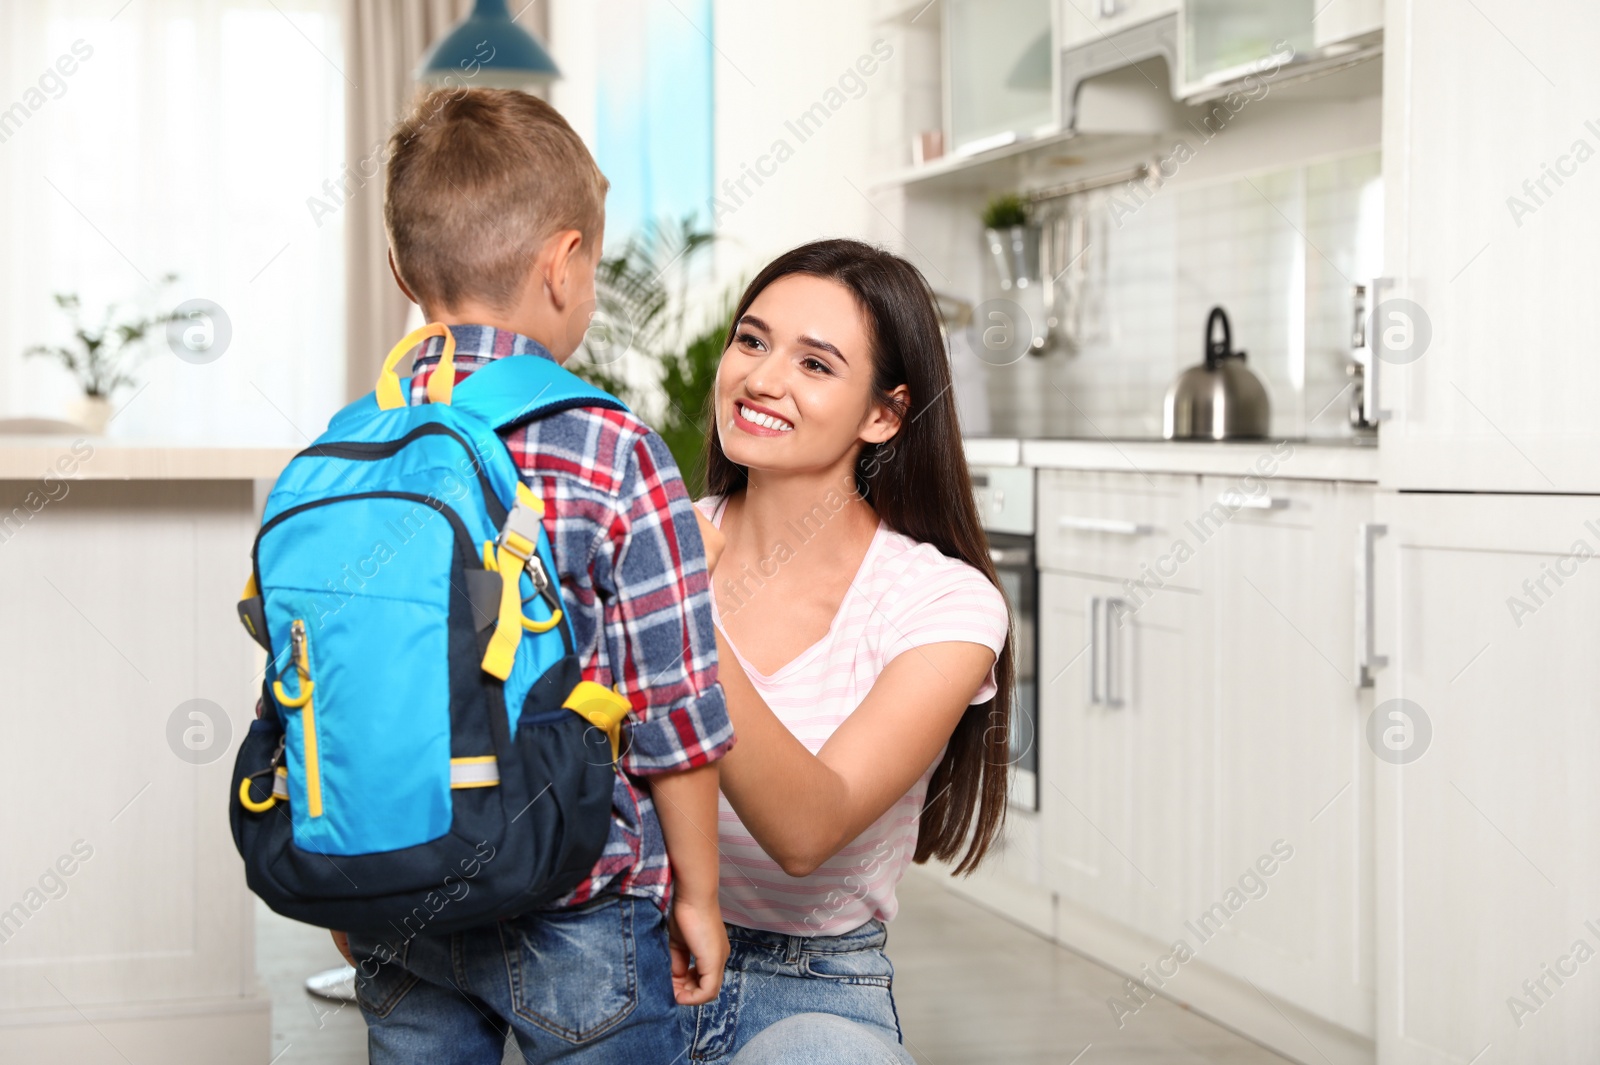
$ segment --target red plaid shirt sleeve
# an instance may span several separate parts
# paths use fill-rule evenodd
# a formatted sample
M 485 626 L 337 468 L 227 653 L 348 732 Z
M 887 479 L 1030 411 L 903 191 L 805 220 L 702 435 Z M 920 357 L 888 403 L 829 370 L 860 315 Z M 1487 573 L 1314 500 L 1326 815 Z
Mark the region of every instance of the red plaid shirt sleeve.
M 704 549 L 691 500 L 666 444 L 651 432 L 635 440 L 623 472 L 623 490 L 611 528 L 605 534 L 595 556 L 594 580 L 605 599 L 603 634 L 612 681 L 633 705 L 632 723 L 620 762 L 627 773 L 643 775 L 697 767 L 720 757 L 732 746 L 733 734 L 716 668 L 716 648 Z

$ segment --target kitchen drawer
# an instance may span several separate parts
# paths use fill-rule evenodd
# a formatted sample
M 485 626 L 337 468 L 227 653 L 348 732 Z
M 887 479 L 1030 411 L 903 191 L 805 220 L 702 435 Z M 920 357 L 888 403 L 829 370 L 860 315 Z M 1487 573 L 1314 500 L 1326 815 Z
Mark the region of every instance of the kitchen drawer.
M 1152 588 L 1168 586 L 1197 589 L 1201 586 L 1201 570 L 1189 524 L 1199 517 L 1199 477 L 1184 475 L 1043 470 L 1038 473 L 1038 511 L 1037 550 L 1041 569 L 1127 580 L 1146 580 Z

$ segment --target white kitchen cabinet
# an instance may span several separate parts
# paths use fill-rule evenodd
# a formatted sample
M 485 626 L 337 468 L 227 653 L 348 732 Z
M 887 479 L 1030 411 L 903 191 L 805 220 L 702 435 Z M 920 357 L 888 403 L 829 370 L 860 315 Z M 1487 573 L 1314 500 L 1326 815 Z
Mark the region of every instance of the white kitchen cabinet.
M 1204 645 L 1199 596 L 1175 589 L 1158 592 L 1136 611 L 1126 610 L 1130 597 L 1117 579 L 1041 573 L 1041 772 L 1040 817 L 1045 833 L 1044 864 L 1047 881 L 1066 899 L 1165 943 L 1172 940 L 1195 908 L 1195 859 L 1206 835 L 1193 799 L 1202 771 L 1206 709 L 1196 649 Z
M 1395 488 L 1546 492 L 1600 492 L 1600 425 L 1593 398 L 1600 393 L 1600 360 L 1593 357 L 1594 338 L 1599 335 L 1600 241 L 1600 69 L 1593 57 L 1600 36 L 1600 4 L 1516 5 L 1502 1 L 1465 8 L 1455 0 L 1388 0 L 1385 25 L 1384 100 L 1385 272 L 1397 282 L 1379 298 L 1394 301 L 1379 319 L 1395 345 L 1378 364 L 1379 398 L 1393 416 L 1382 427 L 1383 485 Z
M 975 151 L 1056 129 L 1057 119 L 1054 87 L 1055 53 L 1052 0 L 945 0 L 942 6 L 945 61 L 945 101 L 947 138 L 952 152 Z
M 1104 36 L 1179 10 L 1181 0 L 1060 0 L 1058 30 L 1062 47 L 1068 47 L 1099 40 Z
M 1373 519 L 1371 485 L 1275 478 L 1261 486 L 1232 477 L 1046 470 L 1039 473 L 1041 808 L 1044 876 L 1065 901 L 1165 945 L 1184 941 L 1203 967 L 1248 983 L 1329 1025 L 1354 1051 L 1374 1034 L 1372 775 L 1364 731 L 1372 694 L 1357 683 L 1358 594 L 1368 586 L 1355 565 L 1360 528 Z M 1185 975 L 1169 988 L 1178 997 L 1199 993 L 1194 975 Z
M 1206 639 L 1199 593 L 1200 570 L 1171 558 L 1171 547 L 1196 509 L 1197 476 L 1042 469 L 1037 480 L 1040 583 L 1040 807 L 1046 878 L 1062 897 L 1164 942 L 1177 934 L 1195 902 L 1196 856 L 1203 835 L 1194 796 L 1207 729 L 1204 669 Z
M 1183 94 L 1187 96 L 1213 85 L 1232 82 L 1277 61 L 1273 59 L 1286 45 L 1302 55 L 1312 47 L 1314 34 L 1312 0 L 1274 0 L 1268 4 L 1257 0 L 1184 0 L 1180 25 Z
M 1371 766 L 1363 734 L 1371 693 L 1359 688 L 1355 662 L 1357 600 L 1365 590 L 1354 565 L 1361 523 L 1371 520 L 1374 492 L 1370 486 L 1308 481 L 1269 481 L 1261 492 L 1246 495 L 1235 478 L 1207 477 L 1201 481 L 1201 500 L 1216 509 L 1204 528 L 1215 530 L 1201 547 L 1210 565 L 1207 591 L 1214 708 L 1204 803 L 1210 835 L 1202 855 L 1202 893 L 1209 907 L 1246 878 L 1244 905 L 1199 952 L 1208 962 L 1369 1039 L 1373 1033 Z M 1280 839 L 1294 854 L 1265 878 L 1253 866 Z
M 1383 1065 L 1594 1062 L 1600 1055 L 1600 811 L 1600 778 L 1593 769 L 1600 742 L 1600 659 L 1593 648 L 1600 629 L 1600 563 L 1588 557 L 1600 549 L 1600 500 L 1578 497 L 1384 493 L 1376 510 L 1388 533 L 1378 540 L 1378 651 L 1391 660 L 1377 675 L 1378 746 L 1392 761 L 1376 761 L 1378 1042 Z

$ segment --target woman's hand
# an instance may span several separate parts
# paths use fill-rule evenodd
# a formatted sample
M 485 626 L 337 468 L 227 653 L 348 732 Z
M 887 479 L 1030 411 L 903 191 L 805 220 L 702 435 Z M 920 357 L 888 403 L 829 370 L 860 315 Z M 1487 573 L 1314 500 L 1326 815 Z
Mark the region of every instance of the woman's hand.
M 714 571 L 725 546 L 725 539 L 719 529 L 696 508 L 695 513 L 705 547 L 708 574 Z
M 333 930 L 331 934 L 334 944 L 347 963 L 352 967 L 356 967 L 356 962 L 350 950 L 347 933 Z
M 714 900 L 707 904 L 679 896 L 674 902 L 668 921 L 672 977 L 675 1000 L 680 1005 L 699 1005 L 714 1001 L 719 993 L 730 948 L 719 905 Z

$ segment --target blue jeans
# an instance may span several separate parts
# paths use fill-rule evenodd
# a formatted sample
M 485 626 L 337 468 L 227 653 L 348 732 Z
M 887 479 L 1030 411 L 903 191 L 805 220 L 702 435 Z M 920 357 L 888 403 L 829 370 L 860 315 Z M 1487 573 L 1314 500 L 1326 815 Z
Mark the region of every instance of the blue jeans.
M 463 933 L 418 936 L 390 946 L 352 935 L 349 944 L 357 963 L 356 992 L 369 1032 L 369 1059 L 372 1065 L 500 1065 L 507 1031 L 512 1031 L 527 1062 L 572 1065 L 617 1062 L 667 1065 L 682 1057 L 685 1045 L 674 999 L 664 917 L 649 900 L 612 896 L 574 909 L 531 913 Z
M 839 936 L 794 936 L 727 925 L 731 950 L 719 999 L 704 1006 L 683 1008 L 681 1014 L 691 1046 L 689 1065 L 812 1065 L 818 1061 L 837 1065 L 909 1065 L 913 1061 L 901 1045 L 901 1033 L 892 995 L 893 967 L 884 951 L 886 932 L 882 922 L 872 921 Z

